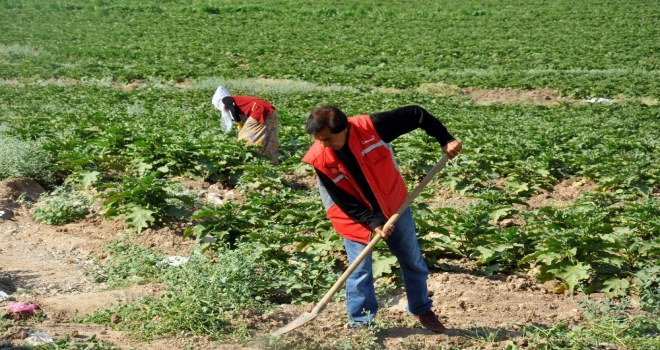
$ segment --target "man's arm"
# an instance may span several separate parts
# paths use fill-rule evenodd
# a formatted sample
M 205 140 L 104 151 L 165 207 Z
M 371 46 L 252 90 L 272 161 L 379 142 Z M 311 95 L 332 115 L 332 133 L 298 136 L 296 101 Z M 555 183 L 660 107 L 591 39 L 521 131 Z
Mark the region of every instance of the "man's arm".
M 322 197 L 326 194 L 329 195 L 333 202 L 354 221 L 360 223 L 364 224 L 370 227 L 372 231 L 385 223 L 387 219 L 380 210 L 373 212 L 367 207 L 362 204 L 356 199 L 336 186 L 333 181 L 324 174 L 316 170 L 317 176 L 318 174 L 319 185 Z
M 373 124 L 378 134 L 384 142 L 389 143 L 398 137 L 419 128 L 423 129 L 427 134 L 435 138 L 443 147 L 455 139 L 440 121 L 420 106 L 412 105 L 385 112 L 381 112 L 370 115 Z

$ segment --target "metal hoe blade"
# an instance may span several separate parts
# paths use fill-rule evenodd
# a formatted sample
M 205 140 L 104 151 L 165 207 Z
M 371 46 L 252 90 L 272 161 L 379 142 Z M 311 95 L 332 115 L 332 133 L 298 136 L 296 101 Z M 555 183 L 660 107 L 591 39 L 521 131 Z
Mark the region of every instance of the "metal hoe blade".
M 278 336 L 286 333 L 316 318 L 319 314 L 326 306 L 330 300 L 337 291 L 341 287 L 351 274 L 364 259 L 373 249 L 377 243 L 381 240 L 381 236 L 376 234 L 369 244 L 363 250 L 326 294 L 311 312 L 303 314 L 285 326 L 272 333 L 273 336 Z M 399 208 L 385 224 L 383 227 L 393 225 L 413 201 L 430 181 L 434 175 L 442 169 L 449 159 L 446 153 L 435 166 L 408 196 L 404 202 Z
M 299 327 L 308 322 L 312 320 L 318 316 L 318 313 L 305 313 L 300 316 L 285 326 L 270 334 L 274 336 L 278 336 L 286 333 L 294 329 Z

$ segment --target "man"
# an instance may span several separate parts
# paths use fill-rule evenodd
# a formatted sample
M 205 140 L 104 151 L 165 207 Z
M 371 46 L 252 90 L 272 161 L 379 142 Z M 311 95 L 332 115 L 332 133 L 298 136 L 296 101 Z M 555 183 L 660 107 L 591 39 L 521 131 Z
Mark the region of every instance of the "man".
M 403 280 L 408 300 L 407 311 L 427 329 L 441 333 L 445 328 L 432 310 L 432 300 L 428 297 L 427 282 L 428 270 L 418 245 L 413 218 L 409 208 L 401 215 L 395 225 L 383 227 L 388 218 L 392 216 L 404 201 L 407 195 L 407 189 L 399 170 L 389 143 L 401 135 L 420 128 L 439 142 L 443 150 L 452 159 L 461 151 L 462 143 L 454 139 L 441 122 L 419 106 L 409 106 L 385 112 L 349 118 L 336 106 L 323 106 L 313 111 L 307 119 L 306 132 L 314 136 L 316 140 L 302 160 L 315 168 L 321 197 L 328 216 L 337 232 L 343 237 L 349 262 L 353 261 L 370 241 L 372 232 L 381 235 L 401 265 Z M 346 281 L 346 296 L 350 325 L 354 330 L 368 325 L 376 314 L 378 307 L 374 288 L 371 254 L 368 255 Z

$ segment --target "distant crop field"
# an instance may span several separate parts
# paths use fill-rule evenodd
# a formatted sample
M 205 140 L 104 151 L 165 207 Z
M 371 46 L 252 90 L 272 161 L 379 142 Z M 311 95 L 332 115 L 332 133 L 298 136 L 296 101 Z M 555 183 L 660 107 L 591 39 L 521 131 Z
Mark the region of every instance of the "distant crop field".
M 653 1 L 564 1 L 542 2 L 466 1 L 363 2 L 357 1 L 252 1 L 248 2 L 226 1 L 75 1 L 59 2 L 4 0 L 0 3 L 0 77 L 37 77 L 108 78 L 127 81 L 157 77 L 175 80 L 216 76 L 242 78 L 260 76 L 363 87 L 414 87 L 426 82 L 442 82 L 463 87 L 507 87 L 528 89 L 551 87 L 566 95 L 583 97 L 642 96 L 659 96 L 660 58 L 660 11 Z
M 346 267 L 342 240 L 330 225 L 314 184 L 314 170 L 300 162 L 313 140 L 302 128 L 311 110 L 323 104 L 337 105 L 349 115 L 373 113 L 412 104 L 421 105 L 444 123 L 465 148 L 430 184 L 412 206 L 424 257 L 432 272 L 460 272 L 456 261 L 469 262 L 475 276 L 529 274 L 539 283 L 556 281 L 558 293 L 602 293 L 612 300 L 635 297 L 637 310 L 656 313 L 660 304 L 660 35 L 660 6 L 654 1 L 371 1 L 222 1 L 0 0 L 0 180 L 27 177 L 37 180 L 48 191 L 32 213 L 41 224 L 91 220 L 89 215 L 123 221 L 131 235 L 167 227 L 181 237 L 204 242 L 184 270 L 167 270 L 156 264 L 162 257 L 146 248 L 114 240 L 105 251 L 110 256 L 97 279 L 114 287 L 149 281 L 170 285 L 165 297 L 101 312 L 85 321 L 108 324 L 116 314 L 125 320 L 115 327 L 147 338 L 161 334 L 222 335 L 241 343 L 255 334 L 235 321 L 251 309 L 261 316 L 283 304 L 305 304 L 317 301 Z M 280 166 L 273 167 L 253 149 L 236 140 L 236 129 L 225 135 L 210 97 L 220 84 L 236 95 L 256 95 L 273 103 L 279 114 Z M 392 142 L 405 181 L 411 190 L 443 154 L 438 143 L 419 129 Z M 397 262 L 381 243 L 374 253 L 374 273 L 382 293 L 401 285 Z M 211 187 L 234 196 L 214 204 L 207 200 Z M 658 325 L 639 333 L 657 339 Z M 475 101 L 473 91 L 485 96 L 507 96 Z M 14 201 L 26 208 L 32 205 L 23 198 Z M 224 270 L 217 261 L 237 268 Z

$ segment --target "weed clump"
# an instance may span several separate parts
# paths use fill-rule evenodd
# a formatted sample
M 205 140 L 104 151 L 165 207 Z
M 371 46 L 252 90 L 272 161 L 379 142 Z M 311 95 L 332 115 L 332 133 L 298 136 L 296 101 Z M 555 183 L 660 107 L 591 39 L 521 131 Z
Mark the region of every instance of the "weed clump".
M 56 188 L 46 196 L 45 202 L 41 205 L 34 208 L 33 214 L 36 221 L 50 225 L 61 225 L 77 221 L 83 219 L 89 211 L 91 203 L 90 199 L 86 196 L 76 191 L 65 186 L 61 186 Z
M 40 140 L 23 140 L 0 133 L 0 180 L 22 177 L 32 178 L 41 183 L 46 183 L 51 182 L 52 174 L 47 170 L 51 165 L 52 160 L 49 154 L 43 147 L 43 142 Z
M 260 314 L 271 310 L 275 305 L 270 301 L 275 293 L 280 293 L 277 281 L 278 273 L 250 246 L 242 244 L 233 250 L 224 250 L 212 258 L 197 251 L 191 253 L 187 262 L 179 266 L 162 266 L 163 270 L 156 274 L 158 280 L 169 284 L 161 297 L 145 297 L 137 301 L 108 310 L 100 311 L 78 321 L 82 322 L 109 323 L 112 315 L 118 316 L 122 321 L 116 327 L 147 339 L 160 334 L 173 333 L 180 334 L 190 332 L 194 334 L 231 337 L 249 337 L 246 331 L 248 326 L 241 316 L 248 312 L 252 314 Z

